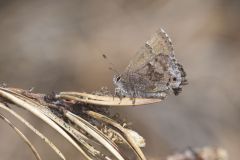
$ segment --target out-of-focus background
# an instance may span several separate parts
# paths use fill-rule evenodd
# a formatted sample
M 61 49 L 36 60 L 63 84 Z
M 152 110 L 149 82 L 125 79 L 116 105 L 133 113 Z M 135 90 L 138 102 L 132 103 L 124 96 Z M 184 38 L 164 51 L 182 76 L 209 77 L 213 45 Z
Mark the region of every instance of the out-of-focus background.
M 49 93 L 53 91 L 84 91 L 91 92 L 100 89 L 103 85 L 113 89 L 112 79 L 113 73 L 108 70 L 109 64 L 100 56 L 105 53 L 118 70 L 122 71 L 127 65 L 129 61 L 149 37 L 153 33 L 160 27 L 164 28 L 174 42 L 177 58 L 183 64 L 188 76 L 189 84 L 178 97 L 172 96 L 162 103 L 139 107 L 127 107 L 115 109 L 133 123 L 132 127 L 145 137 L 147 145 L 144 151 L 150 160 L 157 160 L 176 151 L 182 150 L 189 146 L 195 147 L 212 146 L 220 146 L 226 149 L 229 153 L 231 160 L 237 160 L 240 156 L 240 87 L 239 83 L 240 57 L 240 1 L 236 0 L 154 0 L 72 0 L 65 1 L 61 0 L 9 0 L 0 2 L 0 82 L 4 82 L 13 87 L 17 87 L 27 89 L 35 86 L 35 92 Z M 27 147 L 23 147 L 20 139 L 6 124 L 0 121 L 0 156 L 0 160 L 25 159 L 35 159 Z M 28 119 L 59 146 L 70 160 L 79 159 L 80 155 L 75 149 L 50 128 L 46 127 L 39 119 L 34 118 L 27 113 L 22 112 Z M 26 128 L 22 127 L 23 131 L 36 145 L 44 159 L 59 159 L 52 150 L 42 142 Z

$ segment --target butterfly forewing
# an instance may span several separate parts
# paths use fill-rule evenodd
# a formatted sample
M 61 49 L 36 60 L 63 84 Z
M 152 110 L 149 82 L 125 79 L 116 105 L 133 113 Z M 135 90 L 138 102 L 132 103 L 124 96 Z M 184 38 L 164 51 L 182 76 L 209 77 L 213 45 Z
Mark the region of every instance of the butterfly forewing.
M 160 54 L 167 55 L 173 54 L 173 48 L 172 43 L 167 34 L 161 29 L 160 29 L 152 35 L 148 41 L 146 41 L 144 46 L 138 51 L 133 59 L 129 64 L 125 71 L 126 72 L 134 72 L 142 68 L 143 67 L 156 56 Z

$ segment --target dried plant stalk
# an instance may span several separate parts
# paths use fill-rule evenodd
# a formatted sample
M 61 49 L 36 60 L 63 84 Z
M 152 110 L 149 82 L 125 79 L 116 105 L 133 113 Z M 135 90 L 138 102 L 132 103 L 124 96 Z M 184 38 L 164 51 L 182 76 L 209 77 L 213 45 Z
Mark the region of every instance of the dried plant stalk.
M 161 101 L 161 99 L 152 99 L 136 98 L 134 99 L 126 97 L 122 98 L 110 96 L 100 96 L 92 94 L 83 93 L 75 92 L 62 92 L 57 96 L 60 98 L 77 101 L 80 102 L 97 105 L 112 106 L 137 106 L 144 105 L 148 104 L 157 103 Z
M 16 127 L 15 126 L 13 123 L 0 113 L 0 118 L 6 122 L 14 131 L 18 134 L 29 147 L 32 151 L 34 155 L 37 160 L 42 160 L 39 154 L 36 149 L 33 145 L 23 133 Z
M 109 106 L 127 106 L 132 105 L 134 106 L 159 102 L 162 100 L 156 99 L 144 99 L 138 98 L 134 99 L 126 98 L 120 99 L 117 97 L 113 98 L 112 96 L 101 96 L 92 94 L 73 92 L 62 92 L 58 94 L 48 95 L 32 93 L 25 90 L 14 88 L 4 88 L 0 87 L 0 108 L 10 113 L 29 128 L 49 145 L 57 154 L 60 158 L 64 160 L 64 156 L 54 144 L 22 117 L 8 107 L 10 103 L 12 106 L 16 106 L 27 110 L 50 126 L 60 134 L 68 141 L 88 160 L 109 160 L 114 159 L 123 160 L 128 159 L 124 152 L 122 152 L 120 144 L 125 144 L 130 147 L 133 154 L 140 160 L 147 160 L 140 147 L 145 147 L 145 140 L 136 132 L 127 128 L 122 124 L 121 119 L 112 119 L 113 116 L 109 113 Z M 215 159 L 227 160 L 227 154 L 225 150 L 210 148 L 203 148 L 201 149 L 187 150 L 186 152 L 167 157 L 166 160 L 217 160 Z M 0 114 L 0 118 L 4 119 L 4 122 L 8 120 Z M 115 137 L 110 136 L 115 134 Z
M 138 158 L 142 160 L 146 160 L 145 156 L 144 155 L 141 150 L 137 144 L 135 140 L 129 133 L 127 129 L 118 124 L 118 123 L 107 117 L 98 113 L 91 111 L 87 111 L 86 113 L 91 116 L 99 120 L 111 125 L 120 131 L 121 131 L 122 135 L 128 143 L 130 147 L 131 147 L 138 157 Z
M 62 160 L 63 160 L 67 159 L 65 157 L 59 149 L 46 137 L 34 127 L 28 122 L 18 114 L 14 111 L 6 106 L 4 104 L 0 103 L 0 108 L 4 109 L 6 111 L 11 114 L 15 117 L 31 130 L 42 139 L 45 143 L 49 145 Z
M 85 141 L 90 141 L 89 139 L 80 132 L 77 130 L 72 126 L 65 122 L 61 119 L 59 118 L 51 112 L 46 108 L 41 108 L 40 110 L 53 121 L 60 126 L 69 134 L 74 137 L 76 141 L 86 148 L 90 154 L 94 155 L 92 156 L 100 155 L 100 152 L 98 151 Z M 79 148 L 83 151 L 81 152 L 86 156 L 91 159 L 87 153 L 81 147 Z
M 65 113 L 66 117 L 67 117 L 76 124 L 92 136 L 96 139 L 104 146 L 119 160 L 124 160 L 124 157 L 123 157 L 118 149 L 118 147 L 112 142 L 101 132 L 97 129 L 92 126 L 91 124 L 80 117 L 75 115 L 72 113 L 68 111 Z
M 75 142 L 73 138 L 72 138 L 60 127 L 44 114 L 35 107 L 37 106 L 33 106 L 33 104 L 25 102 L 27 99 L 25 101 L 18 98 L 11 94 L 4 91 L 0 90 L 0 95 L 18 106 L 19 106 L 29 111 L 41 119 L 45 122 L 50 126 L 53 128 L 59 133 L 67 140 L 77 149 L 84 155 L 86 159 L 91 160 L 92 158 L 88 156 L 84 150 Z

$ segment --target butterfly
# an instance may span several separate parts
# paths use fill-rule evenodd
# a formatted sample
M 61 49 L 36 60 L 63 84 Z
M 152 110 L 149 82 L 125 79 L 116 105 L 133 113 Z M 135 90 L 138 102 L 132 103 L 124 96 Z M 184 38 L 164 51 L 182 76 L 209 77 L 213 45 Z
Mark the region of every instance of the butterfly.
M 175 57 L 172 42 L 169 37 L 163 29 L 158 29 L 151 37 L 148 41 L 146 41 L 144 46 L 140 49 L 124 71 L 124 72 L 120 74 L 114 75 L 113 80 L 115 86 L 115 94 L 118 96 L 123 97 L 138 98 L 136 97 L 145 98 L 157 98 L 162 99 L 166 98 L 169 94 L 173 93 L 177 95 L 181 92 L 183 85 L 187 84 L 186 75 L 182 65 L 178 63 Z

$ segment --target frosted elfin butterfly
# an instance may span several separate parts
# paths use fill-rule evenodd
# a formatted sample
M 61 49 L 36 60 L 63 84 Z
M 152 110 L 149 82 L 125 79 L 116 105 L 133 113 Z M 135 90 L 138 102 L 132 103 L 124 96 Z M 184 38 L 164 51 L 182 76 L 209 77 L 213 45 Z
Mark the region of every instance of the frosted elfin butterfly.
M 170 39 L 163 29 L 159 29 L 155 34 L 153 34 L 149 40 L 145 42 L 145 45 L 139 50 L 134 58 L 130 63 L 122 74 L 118 75 L 114 75 L 113 81 L 116 87 L 115 90 L 116 95 L 123 97 L 129 97 L 134 98 L 138 97 L 143 98 L 156 98 L 163 99 L 169 94 L 173 93 L 176 95 L 178 95 L 182 89 L 183 85 L 187 84 L 186 74 L 181 64 L 178 63 L 175 57 L 172 43 Z

